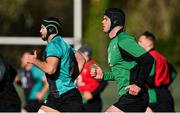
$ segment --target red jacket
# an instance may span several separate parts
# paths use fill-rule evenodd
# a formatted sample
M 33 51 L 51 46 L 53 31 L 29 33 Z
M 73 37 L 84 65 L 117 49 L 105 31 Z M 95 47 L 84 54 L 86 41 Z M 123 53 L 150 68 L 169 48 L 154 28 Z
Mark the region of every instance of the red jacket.
M 155 68 L 155 74 L 154 83 L 155 87 L 159 87 L 163 85 L 169 85 L 170 81 L 170 72 L 168 67 L 168 63 L 165 57 L 155 50 L 153 48 L 149 53 L 152 55 L 155 60 L 156 63 Z
M 87 62 L 84 67 L 82 71 L 76 80 L 77 85 L 79 90 L 81 93 L 86 91 L 93 92 L 97 88 L 99 87 L 99 83 L 95 78 L 91 77 L 90 72 L 91 67 L 93 64 L 97 64 L 95 62 L 91 60 L 92 61 Z

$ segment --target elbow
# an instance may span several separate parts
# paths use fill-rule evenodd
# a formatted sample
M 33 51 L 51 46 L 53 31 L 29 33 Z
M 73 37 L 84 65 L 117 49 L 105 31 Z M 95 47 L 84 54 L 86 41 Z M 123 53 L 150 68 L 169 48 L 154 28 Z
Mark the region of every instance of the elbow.
M 47 74 L 51 75 L 55 73 L 56 71 L 56 69 L 54 68 L 48 68 L 46 72 Z

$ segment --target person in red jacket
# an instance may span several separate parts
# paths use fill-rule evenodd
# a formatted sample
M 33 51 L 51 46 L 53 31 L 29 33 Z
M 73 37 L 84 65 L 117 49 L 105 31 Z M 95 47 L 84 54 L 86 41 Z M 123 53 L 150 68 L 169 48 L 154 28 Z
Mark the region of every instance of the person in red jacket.
M 88 45 L 84 45 L 78 50 L 81 52 L 84 57 L 86 61 L 86 63 L 82 71 L 76 80 L 76 83 L 80 92 L 81 92 L 83 98 L 83 102 L 84 110 L 87 112 L 100 112 L 102 109 L 102 102 L 100 94 L 102 94 L 101 93 L 107 85 L 107 82 L 103 80 L 99 81 L 94 78 L 90 75 L 90 71 L 91 67 L 96 65 L 96 62 L 91 59 L 92 51 L 91 47 Z
M 149 108 L 147 109 L 148 111 L 159 112 L 174 112 L 174 102 L 173 97 L 169 89 L 169 85 L 171 84 L 175 77 L 176 73 L 175 69 L 170 65 L 166 59 L 162 54 L 155 50 L 154 45 L 155 40 L 155 36 L 150 32 L 146 31 L 139 37 L 138 42 L 141 46 L 151 54 L 155 60 L 155 71 L 154 75 L 150 76 L 148 79 L 149 90 L 148 91 L 150 100 L 149 101 Z

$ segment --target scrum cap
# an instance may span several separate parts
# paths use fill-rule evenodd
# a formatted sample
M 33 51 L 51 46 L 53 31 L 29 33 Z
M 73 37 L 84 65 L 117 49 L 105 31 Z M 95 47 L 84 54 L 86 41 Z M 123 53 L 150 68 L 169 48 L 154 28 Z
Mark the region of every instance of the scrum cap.
M 47 33 L 45 39 L 42 40 L 47 40 L 48 37 L 52 34 L 60 34 L 62 25 L 59 19 L 55 17 L 49 17 L 47 18 L 42 21 L 42 26 L 43 24 L 46 28 L 47 29 Z
M 124 29 L 125 21 L 125 14 L 121 9 L 115 8 L 110 8 L 106 10 L 104 14 L 105 15 L 110 18 L 111 24 L 109 32 L 115 27 L 118 26 L 122 26 Z

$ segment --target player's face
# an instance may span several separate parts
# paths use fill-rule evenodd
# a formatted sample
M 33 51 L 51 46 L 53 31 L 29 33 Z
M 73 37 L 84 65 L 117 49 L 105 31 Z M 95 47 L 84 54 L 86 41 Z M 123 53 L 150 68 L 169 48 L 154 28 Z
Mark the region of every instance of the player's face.
M 110 19 L 106 16 L 104 16 L 102 22 L 103 32 L 107 33 L 109 31 L 111 23 Z
M 21 67 L 24 68 L 25 68 L 28 63 L 27 62 L 27 56 L 31 54 L 28 53 L 24 53 L 22 57 L 21 58 Z
M 142 35 L 143 36 L 140 36 L 138 40 L 138 44 L 144 48 L 146 47 L 147 41 L 146 37 Z
M 41 27 L 40 31 L 42 39 L 46 39 L 47 31 L 46 27 L 43 25 L 41 25 Z
M 85 58 L 86 62 L 89 61 L 89 58 L 87 54 L 86 53 L 82 53 L 82 56 Z

